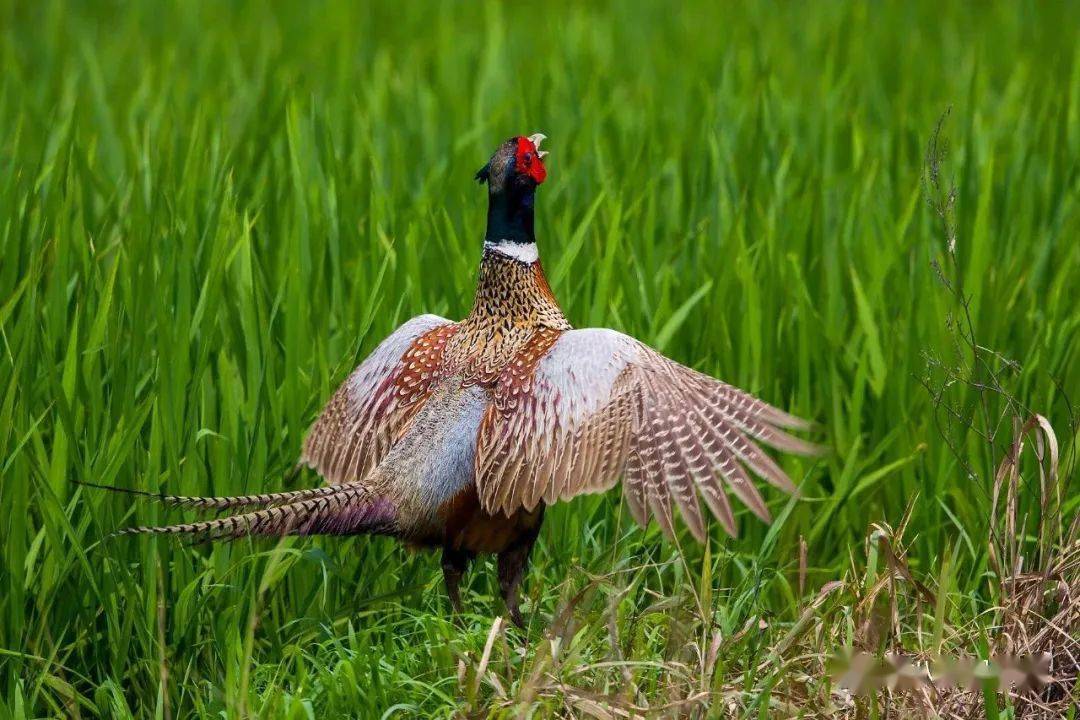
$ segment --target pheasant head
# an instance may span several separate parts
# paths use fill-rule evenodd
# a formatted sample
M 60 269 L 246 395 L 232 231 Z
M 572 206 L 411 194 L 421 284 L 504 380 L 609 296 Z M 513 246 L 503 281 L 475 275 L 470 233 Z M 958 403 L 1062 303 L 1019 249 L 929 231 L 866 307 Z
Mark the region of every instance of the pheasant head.
M 530 136 L 519 136 L 511 138 L 500 145 L 486 165 L 476 173 L 476 179 L 488 186 L 489 203 L 487 231 L 485 241 L 489 243 L 530 244 L 535 242 L 533 227 L 533 212 L 536 188 L 545 180 L 547 175 L 543 160 L 547 153 L 538 148 L 545 138 L 543 134 L 537 133 Z

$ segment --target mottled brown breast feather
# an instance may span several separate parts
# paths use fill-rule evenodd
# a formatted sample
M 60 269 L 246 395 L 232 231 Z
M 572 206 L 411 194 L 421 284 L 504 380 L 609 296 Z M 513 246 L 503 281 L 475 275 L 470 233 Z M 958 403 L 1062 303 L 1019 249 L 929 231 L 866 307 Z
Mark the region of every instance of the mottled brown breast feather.
M 493 252 L 487 252 L 482 260 L 476 294 L 471 312 L 460 324 L 460 331 L 451 338 L 446 348 L 445 363 L 447 375 L 461 374 L 464 384 L 492 387 L 498 384 L 507 368 L 512 367 L 522 353 L 536 352 L 531 343 L 545 343 L 548 348 L 560 332 L 572 329 L 556 301 L 538 263 L 527 263 Z
M 538 363 L 564 331 L 560 329 L 544 328 L 534 333 L 517 352 L 513 358 L 501 371 L 493 387 L 493 405 L 500 412 L 504 414 L 512 412 L 521 400 L 531 392 L 533 385 L 533 380 Z
M 394 381 L 398 401 L 403 405 L 411 405 L 425 399 L 430 395 L 433 385 L 444 377 L 443 356 L 448 342 L 460 329 L 460 324 L 451 324 L 434 328 L 417 338 L 401 358 L 402 366 Z

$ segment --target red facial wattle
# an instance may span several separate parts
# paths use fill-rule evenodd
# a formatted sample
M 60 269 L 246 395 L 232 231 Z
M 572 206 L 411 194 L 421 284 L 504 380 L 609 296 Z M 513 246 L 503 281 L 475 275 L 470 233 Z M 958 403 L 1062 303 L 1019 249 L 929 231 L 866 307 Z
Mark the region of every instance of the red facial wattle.
M 539 185 L 546 179 L 546 170 L 543 164 L 541 155 L 537 148 L 529 138 L 521 136 L 517 138 L 517 148 L 515 154 L 515 163 L 516 171 L 520 174 L 526 175 Z

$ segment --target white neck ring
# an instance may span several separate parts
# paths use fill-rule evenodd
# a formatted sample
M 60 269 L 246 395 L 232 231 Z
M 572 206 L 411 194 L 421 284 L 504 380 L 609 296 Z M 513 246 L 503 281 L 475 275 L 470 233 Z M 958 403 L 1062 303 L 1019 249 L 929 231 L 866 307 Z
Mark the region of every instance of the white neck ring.
M 535 243 L 517 243 L 505 240 L 495 241 L 496 242 L 486 241 L 484 244 L 485 250 L 490 250 L 524 263 L 532 263 L 538 261 L 538 250 Z

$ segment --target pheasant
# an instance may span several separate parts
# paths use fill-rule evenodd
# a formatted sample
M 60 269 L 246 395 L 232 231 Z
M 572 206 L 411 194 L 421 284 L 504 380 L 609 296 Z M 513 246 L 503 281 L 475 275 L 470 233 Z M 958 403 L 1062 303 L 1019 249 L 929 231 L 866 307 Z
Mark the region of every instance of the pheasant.
M 458 323 L 428 313 L 407 321 L 382 342 L 333 395 L 306 436 L 300 461 L 325 478 L 325 486 L 288 492 L 229 497 L 159 496 L 171 504 L 211 510 L 248 511 L 202 522 L 122 529 L 121 534 L 177 534 L 208 540 L 253 536 L 386 534 L 414 546 L 441 550 L 445 587 L 454 610 L 461 612 L 460 582 L 470 560 L 480 554 L 496 554 L 500 593 L 512 620 L 522 626 L 518 593 L 547 505 L 582 494 L 604 492 L 622 480 L 627 507 L 638 523 L 646 526 L 651 515 L 671 537 L 676 507 L 695 539 L 704 540 L 708 520 L 698 496 L 730 536 L 737 532 L 729 492 L 767 523 L 771 514 L 747 470 L 790 494 L 796 490 L 788 476 L 754 441 L 791 453 L 815 454 L 818 447 L 783 430 L 807 431 L 811 425 L 742 391 L 669 359 L 634 338 L 610 329 L 573 329 L 557 303 L 539 261 L 534 228 L 534 195 L 546 176 L 540 133 L 505 140 L 475 177 L 488 188 L 487 227 L 472 310 Z

